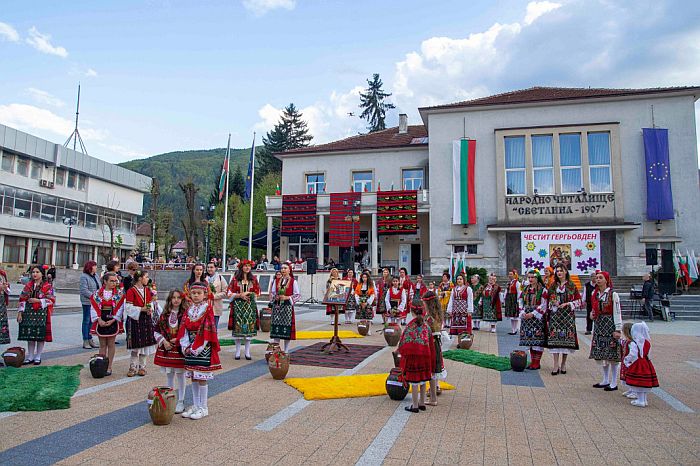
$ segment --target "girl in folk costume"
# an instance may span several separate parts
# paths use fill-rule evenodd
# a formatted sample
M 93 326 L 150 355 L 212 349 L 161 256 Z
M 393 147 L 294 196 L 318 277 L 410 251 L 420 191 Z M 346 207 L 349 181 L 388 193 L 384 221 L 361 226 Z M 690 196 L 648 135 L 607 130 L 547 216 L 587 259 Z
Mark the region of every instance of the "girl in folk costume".
M 566 374 L 566 365 L 567 357 L 579 348 L 576 327 L 575 311 L 583 303 L 580 294 L 575 284 L 571 282 L 569 272 L 565 265 L 559 263 L 555 268 L 555 282 L 546 292 L 542 300 L 546 302 L 547 312 L 545 318 L 547 335 L 546 340 L 546 345 L 553 357 L 553 370 L 551 375 Z M 561 367 L 559 363 L 559 357 L 561 353 Z
M 191 275 L 189 279 L 183 284 L 183 291 L 185 299 L 189 299 L 189 290 L 192 284 L 199 282 L 206 282 L 205 271 L 204 264 L 200 263 L 196 263 L 193 267 L 191 271 Z
M 402 266 L 399 270 L 399 287 L 405 290 L 407 299 L 411 298 L 414 285 L 411 281 L 406 268 Z M 406 318 L 408 314 L 409 309 L 405 308 L 401 316 L 402 320 L 401 325 L 406 325 Z
M 91 321 L 94 325 L 94 333 L 98 336 L 99 342 L 99 355 L 108 357 L 108 367 L 105 375 L 108 376 L 112 374 L 112 365 L 116 354 L 115 344 L 116 336 L 120 333 L 120 324 L 124 318 L 123 314 L 124 310 L 125 294 L 121 288 L 119 278 L 117 274 L 113 272 L 106 272 L 102 278 L 102 286 L 94 293 L 90 299 L 91 305 Z
M 646 407 L 648 404 L 647 395 L 654 387 L 658 387 L 659 384 L 655 369 L 649 357 L 651 346 L 649 331 L 648 327 L 644 321 L 633 325 L 631 329 L 631 334 L 632 340 L 629 346 L 629 353 L 624 360 L 624 364 L 626 367 L 625 378 L 625 382 L 637 397 L 631 401 L 631 404 L 638 407 Z
M 227 290 L 231 298 L 229 320 L 229 329 L 231 329 L 236 345 L 235 359 L 240 361 L 241 344 L 245 338 L 245 357 L 247 361 L 252 359 L 250 352 L 251 339 L 257 334 L 256 327 L 257 317 L 258 319 L 256 299 L 260 294 L 260 287 L 257 279 L 251 271 L 256 264 L 252 261 L 245 259 L 239 264 L 239 270 L 232 279 Z
M 592 297 L 592 317 L 594 325 L 589 358 L 598 361 L 602 369 L 602 381 L 592 386 L 596 388 L 602 388 L 606 391 L 617 391 L 618 370 L 621 359 L 621 349 L 619 341 L 621 336 L 622 322 L 620 300 L 618 294 L 613 291 L 613 285 L 608 272 L 599 271 L 596 275 L 596 288 Z
M 404 314 L 407 302 L 407 295 L 406 290 L 400 287 L 398 277 L 393 277 L 391 281 L 391 286 L 385 294 L 385 307 L 388 311 L 390 321 L 394 322 Z
M 409 293 L 409 298 L 411 303 L 411 307 L 424 307 L 421 299 L 423 295 L 427 290 L 427 286 L 423 281 L 423 277 L 420 273 L 416 276 L 416 280 L 410 294 Z
M 473 322 L 473 330 L 480 330 L 480 322 L 483 316 L 483 310 L 480 305 L 481 301 L 481 296 L 483 292 L 484 288 L 480 283 L 480 277 L 477 273 L 471 276 L 470 280 L 473 297 L 473 316 L 472 314 Z
M 388 322 L 387 321 L 387 311 L 385 303 L 385 296 L 388 290 L 391 286 L 391 281 L 390 272 L 388 268 L 383 268 L 381 278 L 377 281 L 375 286 L 377 298 L 377 314 L 381 315 L 384 323 Z
M 447 314 L 451 317 L 449 335 L 460 335 L 465 333 L 472 334 L 472 315 L 474 307 L 473 289 L 466 285 L 464 276 L 458 275 L 456 278 L 456 285 L 450 295 L 450 299 L 447 306 Z
M 345 308 L 345 324 L 350 324 L 354 323 L 354 318 L 356 311 L 357 305 L 352 292 L 351 292 L 348 297 Z M 355 290 L 358 284 L 358 282 L 355 277 L 355 273 L 353 269 L 347 269 L 345 279 L 352 281 L 351 282 L 351 290 Z
M 512 331 L 508 335 L 515 335 L 519 333 L 519 325 L 520 321 L 519 316 L 520 309 L 522 306 L 521 293 L 522 295 L 522 287 L 516 269 L 512 269 L 508 274 L 509 282 L 506 290 L 505 301 L 505 317 L 510 318 Z
M 218 328 L 219 321 L 223 311 L 223 299 L 227 297 L 228 293 L 228 284 L 223 276 L 218 273 L 216 264 L 213 262 L 209 262 L 206 267 L 206 281 L 209 285 L 212 296 L 215 318 L 216 327 Z M 245 260 L 239 263 L 239 270 L 243 262 L 251 262 L 254 267 L 254 262 Z
M 401 356 L 400 363 L 404 379 L 411 384 L 412 394 L 412 405 L 405 407 L 405 410 L 415 413 L 425 409 L 426 382 L 431 381 L 435 367 L 435 350 L 431 327 L 424 317 L 425 313 L 424 307 L 411 309 L 414 319 L 410 321 L 403 331 L 397 350 Z
M 9 303 L 10 283 L 4 270 L 0 268 L 0 344 L 9 344 L 10 342 L 9 326 L 7 312 L 7 307 Z
M 354 289 L 353 295 L 357 308 L 357 317 L 360 321 L 364 321 L 368 326 L 368 335 L 371 335 L 371 323 L 374 316 L 373 306 L 374 304 L 376 292 L 369 272 L 363 271 L 360 277 L 360 281 Z
M 28 349 L 24 364 L 41 365 L 41 357 L 45 342 L 52 342 L 51 316 L 55 302 L 55 297 L 53 287 L 45 278 L 45 270 L 36 264 L 30 268 L 31 279 L 25 286 L 20 295 L 17 318 L 19 325 L 18 340 L 27 341 Z
M 501 302 L 500 295 L 501 289 L 497 282 L 497 278 L 494 272 L 489 275 L 487 285 L 484 289 L 480 299 L 479 306 L 481 309 L 483 321 L 491 323 L 490 333 L 496 333 L 496 323 L 502 319 Z
M 426 316 L 426 320 L 431 330 L 434 350 L 433 355 L 433 368 L 430 387 L 430 402 L 426 403 L 432 406 L 437 406 L 437 395 L 440 393 L 439 380 L 446 378 L 446 373 L 442 353 L 441 331 L 443 326 L 442 315 L 442 311 L 436 295 L 434 291 L 428 291 L 423 296 L 422 301 L 424 305 L 424 313 Z
M 620 381 L 625 383 L 626 377 L 626 367 L 624 363 L 625 359 L 629 353 L 629 346 L 632 340 L 631 331 L 633 324 L 634 323 L 628 322 L 623 324 L 622 331 L 621 347 L 622 359 L 623 363 L 620 367 Z M 629 389 L 623 392 L 623 396 L 632 399 L 636 399 L 637 396 L 633 389 Z
M 545 285 L 545 289 L 549 289 L 553 285 L 555 280 L 555 276 L 553 267 L 549 266 L 545 268 L 543 280 Z
M 220 349 L 215 320 L 212 299 L 209 299 L 209 287 L 207 282 L 196 282 L 190 285 L 190 304 L 182 319 L 177 336 L 184 355 L 184 368 L 187 376 L 192 382 L 193 405 L 182 413 L 182 417 L 196 420 L 208 416 L 208 380 L 213 379 L 213 372 L 222 369 L 218 353 Z
M 281 277 L 272 284 L 270 295 L 273 303 L 272 307 L 271 326 L 270 337 L 277 343 L 284 339 L 284 346 L 283 350 L 287 352 L 290 340 L 296 340 L 296 335 L 294 305 L 301 297 L 298 283 L 294 279 L 289 262 L 281 265 Z
M 326 315 L 330 316 L 330 325 L 334 325 L 335 315 L 336 308 L 340 314 L 345 314 L 345 307 L 342 306 L 326 305 Z M 330 274 L 326 284 L 326 291 L 329 289 L 333 281 L 341 279 L 338 269 L 334 267 L 330 270 Z
M 442 274 L 442 278 L 440 283 L 437 288 L 439 301 L 443 315 L 445 325 L 449 328 L 449 323 L 450 317 L 447 313 L 447 309 L 450 299 L 451 294 L 454 287 L 453 283 L 450 280 L 450 274 L 446 272 Z
M 178 393 L 178 401 L 175 412 L 180 414 L 185 410 L 184 401 L 186 387 L 185 382 L 185 360 L 180 348 L 178 336 L 179 330 L 186 308 L 186 303 L 182 292 L 178 290 L 171 290 L 167 297 L 165 307 L 157 321 L 154 334 L 158 346 L 153 364 L 161 367 L 161 372 L 165 373 L 167 378 L 166 386 L 176 388 Z M 176 379 L 177 386 L 173 384 Z
M 128 316 L 127 335 L 127 349 L 131 351 L 130 365 L 127 376 L 131 378 L 135 375 L 146 376 L 146 357 L 156 352 L 156 343 L 154 332 L 153 314 L 155 297 L 151 288 L 147 286 L 149 278 L 147 272 L 143 270 L 137 270 L 133 276 L 134 284 L 126 293 L 126 299 L 125 312 Z
M 521 320 L 520 335 L 520 346 L 530 346 L 531 362 L 527 369 L 534 370 L 539 370 L 542 355 L 546 340 L 544 313 L 545 315 L 546 306 L 542 299 L 545 292 L 545 287 L 541 276 L 537 270 L 530 270 L 527 275 L 528 279 L 528 284 L 522 292 L 523 307 L 519 314 Z

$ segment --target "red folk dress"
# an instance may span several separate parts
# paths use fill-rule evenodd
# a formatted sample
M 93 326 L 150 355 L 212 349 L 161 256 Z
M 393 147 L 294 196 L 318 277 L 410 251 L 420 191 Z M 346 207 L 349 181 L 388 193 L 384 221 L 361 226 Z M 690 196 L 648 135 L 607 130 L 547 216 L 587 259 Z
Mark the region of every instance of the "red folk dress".
M 159 317 L 154 334 L 158 345 L 154 361 L 155 365 L 165 368 L 166 373 L 171 371 L 167 369 L 184 369 L 185 365 L 185 359 L 180 347 L 178 336 L 179 331 L 184 314 L 184 310 L 179 311 L 172 309 L 162 313 Z M 164 344 L 166 340 L 174 346 L 169 350 L 165 349 Z M 174 344 L 172 339 L 176 339 Z
M 188 371 L 187 376 L 195 380 L 208 380 L 213 378 L 213 372 L 222 369 L 219 356 L 220 347 L 215 323 L 213 306 L 210 300 L 197 304 L 191 303 L 188 309 L 184 314 L 178 330 L 177 336 L 185 358 L 184 369 Z
M 92 321 L 91 333 L 100 337 L 112 337 L 124 332 L 122 323 L 123 317 L 125 298 L 125 294 L 122 288 L 118 287 L 112 292 L 102 287 L 94 293 L 90 299 L 91 303 L 91 323 Z M 105 327 L 98 327 L 98 317 L 105 321 L 116 319 L 112 325 Z
M 647 340 L 644 341 L 642 354 L 640 358 L 639 346 L 633 339 L 629 344 L 629 353 L 625 360 L 624 365 L 628 365 L 625 375 L 625 382 L 628 386 L 645 389 L 649 389 L 660 386 L 659 384 L 655 369 L 648 355 L 652 344 Z
M 24 286 L 19 298 L 19 305 L 18 310 L 23 312 L 22 322 L 19 325 L 18 340 L 52 342 L 52 337 L 51 316 L 56 300 L 51 282 L 45 281 L 37 285 L 32 280 Z M 40 300 L 40 302 L 31 304 L 26 301 L 31 298 L 35 298 Z
M 400 366 L 402 370 L 405 380 L 410 383 L 420 383 L 429 381 L 436 368 L 436 358 L 434 342 L 432 335 L 432 331 L 428 322 L 424 319 L 419 325 L 417 317 L 407 324 L 403 332 L 398 345 L 398 351 L 401 356 Z

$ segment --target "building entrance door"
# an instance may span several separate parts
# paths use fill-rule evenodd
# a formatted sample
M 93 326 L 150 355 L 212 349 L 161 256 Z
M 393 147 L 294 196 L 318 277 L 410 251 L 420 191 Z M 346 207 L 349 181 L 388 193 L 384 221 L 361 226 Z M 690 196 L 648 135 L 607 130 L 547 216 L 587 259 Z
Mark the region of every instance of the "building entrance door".
M 422 274 L 421 249 L 421 244 L 411 244 L 411 257 L 409 271 L 410 274 Z
M 409 275 L 412 273 L 411 268 L 411 255 L 412 249 L 411 244 L 399 244 L 399 270 L 402 266 L 407 269 Z

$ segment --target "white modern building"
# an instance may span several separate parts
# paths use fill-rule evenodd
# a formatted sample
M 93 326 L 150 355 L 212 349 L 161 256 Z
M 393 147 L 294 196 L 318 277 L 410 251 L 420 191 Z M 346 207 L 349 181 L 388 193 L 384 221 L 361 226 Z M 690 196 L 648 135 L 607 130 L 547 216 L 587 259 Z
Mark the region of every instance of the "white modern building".
M 608 89 L 535 87 L 473 100 L 419 109 L 423 125 L 409 127 L 403 115 L 399 127 L 279 154 L 283 164 L 282 194 L 317 193 L 318 233 L 315 238 L 282 238 L 281 253 L 282 257 L 340 257 L 343 252 L 328 247 L 326 227 L 330 192 L 363 191 L 360 211 L 361 247 L 369 250 L 373 270 L 382 265 L 407 266 L 410 272 L 437 275 L 448 268 L 451 254 L 465 254 L 469 263 L 503 274 L 510 268 L 523 266 L 523 233 L 596 231 L 601 267 L 615 275 L 637 275 L 645 271 L 645 248 L 700 250 L 700 232 L 697 138 L 695 120 L 695 103 L 700 96 L 700 87 L 637 89 Z M 667 128 L 674 212 L 674 220 L 652 221 L 646 217 L 647 181 L 642 128 Z M 376 231 L 376 186 L 381 180 L 381 189 L 419 189 L 419 233 L 411 236 L 377 236 Z M 465 137 L 476 141 L 476 225 L 453 224 L 453 143 Z M 267 199 L 268 225 L 281 214 L 281 197 L 272 196 Z
M 142 214 L 143 196 L 150 189 L 151 179 L 126 169 L 9 127 L 0 124 L 0 246 L 2 267 L 8 269 L 25 269 L 27 264 L 35 263 L 65 266 L 72 262 L 82 264 L 91 259 L 103 264 L 110 248 L 110 233 L 108 225 L 113 225 L 115 238 L 121 238 L 121 252 L 133 249 L 136 242 L 137 217 Z

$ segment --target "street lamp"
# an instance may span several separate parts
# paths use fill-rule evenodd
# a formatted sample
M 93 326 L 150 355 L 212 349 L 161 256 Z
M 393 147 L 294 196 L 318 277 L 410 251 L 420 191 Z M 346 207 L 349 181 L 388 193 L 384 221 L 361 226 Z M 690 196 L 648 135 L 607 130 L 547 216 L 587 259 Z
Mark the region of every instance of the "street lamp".
M 74 216 L 67 217 L 63 217 L 62 221 L 68 228 L 68 247 L 67 262 L 66 267 L 70 269 L 71 263 L 71 257 L 72 249 L 71 245 L 72 227 L 76 224 L 76 220 Z
M 347 222 L 351 222 L 351 245 L 350 249 L 351 261 L 351 267 L 354 271 L 355 252 L 354 243 L 355 245 L 354 236 L 355 223 L 359 221 L 359 215 L 356 215 L 356 210 L 361 204 L 360 200 L 355 200 L 350 204 L 348 200 L 343 200 L 343 204 L 346 208 L 349 204 L 350 208 L 351 215 L 346 216 L 344 220 Z
M 213 214 L 215 209 L 215 205 L 210 205 L 207 210 L 204 205 L 200 205 L 200 211 L 203 216 L 206 210 L 206 217 L 207 229 L 205 245 L 206 253 L 206 264 L 210 263 L 209 262 L 210 254 L 210 229 L 212 222 Z

